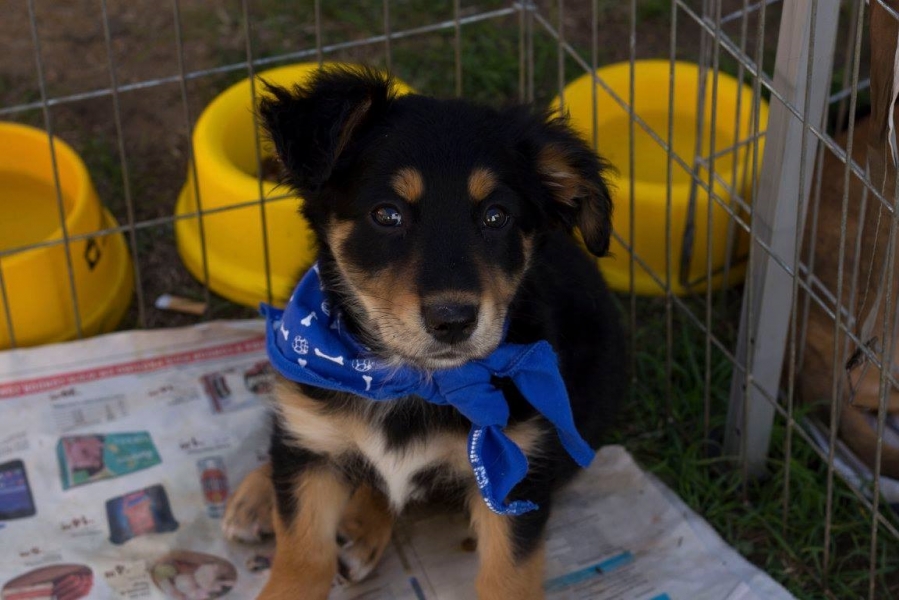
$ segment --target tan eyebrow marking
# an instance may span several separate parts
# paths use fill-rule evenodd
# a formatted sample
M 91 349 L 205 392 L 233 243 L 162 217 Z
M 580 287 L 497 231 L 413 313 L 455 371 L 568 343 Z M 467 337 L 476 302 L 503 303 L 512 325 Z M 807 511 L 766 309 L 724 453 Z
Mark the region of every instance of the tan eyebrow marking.
M 478 202 L 487 197 L 497 186 L 497 178 L 494 172 L 487 168 L 483 167 L 476 167 L 469 176 L 468 181 L 468 191 L 470 196 L 473 201 Z
M 397 194 L 409 202 L 417 202 L 422 196 L 424 192 L 424 183 L 422 173 L 413 167 L 407 167 L 399 170 L 393 177 L 391 181 L 391 186 Z

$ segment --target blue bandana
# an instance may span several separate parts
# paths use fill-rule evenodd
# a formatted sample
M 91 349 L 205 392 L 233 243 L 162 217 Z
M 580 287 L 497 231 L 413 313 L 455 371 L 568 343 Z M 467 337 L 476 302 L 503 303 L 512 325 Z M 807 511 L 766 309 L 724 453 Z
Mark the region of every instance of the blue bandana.
M 489 356 L 457 367 L 425 373 L 412 367 L 387 367 L 345 330 L 341 311 L 332 305 L 322 288 L 316 264 L 299 283 L 284 311 L 262 304 L 261 310 L 267 320 L 267 352 L 273 366 L 285 377 L 296 382 L 358 395 L 374 401 L 386 401 L 414 395 L 434 404 L 452 406 L 473 423 L 468 441 L 469 459 L 480 491 L 487 506 L 500 515 L 517 515 L 536 509 L 537 505 L 528 501 L 505 502 L 507 495 L 527 475 L 528 463 L 523 451 L 502 432 L 509 419 L 509 407 L 502 392 L 491 383 L 491 376 L 510 378 L 530 404 L 554 425 L 564 448 L 581 467 L 588 466 L 595 454 L 575 429 L 566 389 L 559 370 L 555 353 L 546 341 L 525 345 L 503 343 Z

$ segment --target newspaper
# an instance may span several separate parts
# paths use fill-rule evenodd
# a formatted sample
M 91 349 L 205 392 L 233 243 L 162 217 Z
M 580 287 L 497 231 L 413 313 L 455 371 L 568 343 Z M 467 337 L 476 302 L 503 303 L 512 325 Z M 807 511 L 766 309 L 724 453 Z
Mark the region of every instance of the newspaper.
M 273 543 L 247 544 L 225 542 L 219 528 L 226 497 L 249 471 L 265 461 L 270 421 L 266 410 L 273 378 L 264 356 L 262 322 L 256 321 L 211 323 L 186 329 L 119 333 L 83 341 L 0 353 L 0 600 L 103 598 L 156 599 L 254 598 L 265 582 L 273 551 Z M 546 594 L 551 599 L 775 599 L 791 597 L 769 577 L 745 561 L 664 486 L 639 468 L 621 446 L 602 448 L 592 466 L 559 496 L 548 528 Z M 471 600 L 477 560 L 464 515 L 415 511 L 401 519 L 383 560 L 369 580 L 348 587 L 336 582 L 331 597 L 343 600 Z

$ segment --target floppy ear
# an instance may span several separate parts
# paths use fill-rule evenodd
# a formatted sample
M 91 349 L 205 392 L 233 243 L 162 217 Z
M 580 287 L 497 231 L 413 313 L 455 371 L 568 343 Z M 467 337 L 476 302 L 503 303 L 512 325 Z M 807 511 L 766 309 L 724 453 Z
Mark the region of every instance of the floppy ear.
M 596 256 L 604 256 L 608 251 L 612 228 L 611 224 L 612 204 L 604 172 L 612 168 L 608 162 L 598 156 L 578 135 L 573 132 L 564 118 L 544 119 L 525 134 L 526 154 L 530 156 L 536 172 L 549 194 L 550 204 L 547 209 L 566 230 L 570 231 L 576 226 L 580 231 L 588 250 Z
M 377 116 L 384 114 L 393 98 L 389 77 L 372 69 L 346 69 L 330 67 L 318 71 L 308 83 L 295 85 L 291 90 L 266 83 L 267 95 L 260 102 L 259 113 L 280 158 L 287 170 L 289 183 L 303 195 L 316 194 L 332 175 L 341 158 L 345 156 L 352 143 Z

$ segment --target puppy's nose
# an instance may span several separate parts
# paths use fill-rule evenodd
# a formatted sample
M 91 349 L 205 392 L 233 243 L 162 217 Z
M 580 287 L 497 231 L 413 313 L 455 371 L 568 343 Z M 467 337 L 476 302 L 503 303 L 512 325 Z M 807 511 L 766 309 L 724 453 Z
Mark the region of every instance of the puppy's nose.
M 469 338 L 476 326 L 478 311 L 478 306 L 473 304 L 449 303 L 433 303 L 423 305 L 422 314 L 427 331 L 438 341 L 451 344 L 460 342 Z

